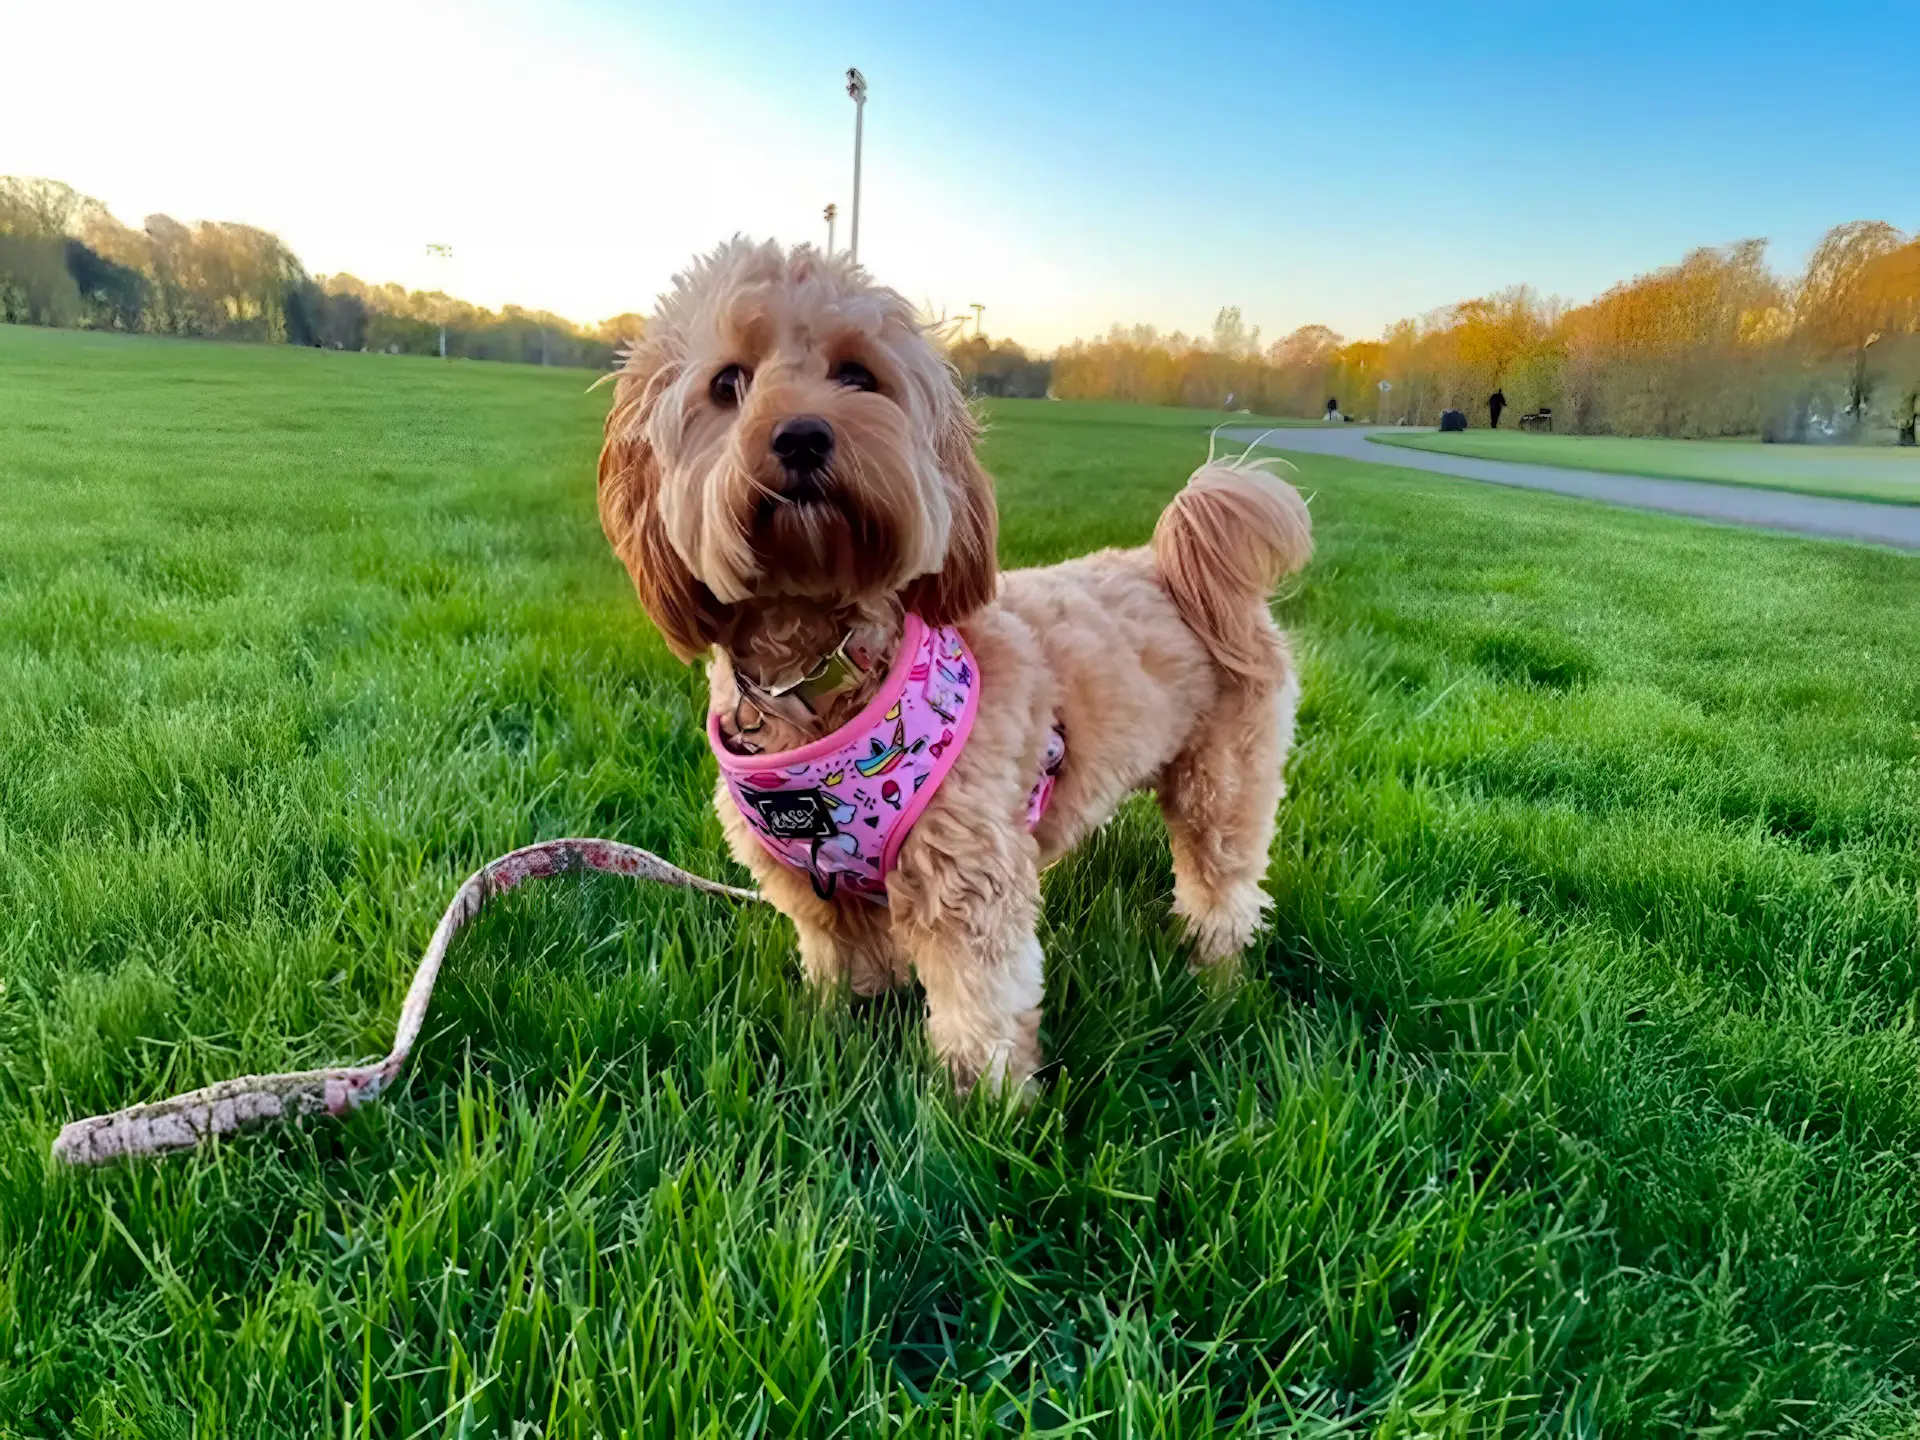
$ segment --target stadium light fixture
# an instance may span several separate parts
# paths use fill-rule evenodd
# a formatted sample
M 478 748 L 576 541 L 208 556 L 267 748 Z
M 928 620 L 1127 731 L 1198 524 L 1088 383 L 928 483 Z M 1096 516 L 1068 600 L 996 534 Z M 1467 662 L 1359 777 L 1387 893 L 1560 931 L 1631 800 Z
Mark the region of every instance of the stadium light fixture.
M 849 68 L 846 73 L 848 94 L 856 105 L 856 118 L 852 202 L 850 225 L 850 258 L 857 264 L 860 226 L 861 175 L 864 106 L 868 91 L 867 83 L 858 68 Z

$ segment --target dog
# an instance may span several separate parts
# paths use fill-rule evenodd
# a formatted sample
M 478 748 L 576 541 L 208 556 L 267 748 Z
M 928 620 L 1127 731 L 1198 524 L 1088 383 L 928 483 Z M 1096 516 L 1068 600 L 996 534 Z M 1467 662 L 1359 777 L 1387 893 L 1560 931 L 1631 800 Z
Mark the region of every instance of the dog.
M 678 274 L 618 372 L 598 469 L 599 518 L 648 615 L 681 661 L 708 658 L 712 742 L 722 768 L 715 805 L 732 853 L 795 926 L 802 968 L 813 985 L 871 995 L 917 978 L 925 992 L 929 1041 L 962 1093 L 980 1081 L 1026 1090 L 1039 1064 L 1044 965 L 1037 930 L 1043 868 L 1072 849 L 1137 789 L 1155 793 L 1170 835 L 1175 897 L 1197 968 L 1228 968 L 1258 932 L 1271 901 L 1263 889 L 1299 693 L 1294 657 L 1268 606 L 1276 585 L 1311 557 L 1310 515 L 1296 490 L 1254 463 L 1204 464 L 1160 515 L 1150 545 L 1000 574 L 994 485 L 976 457 L 978 423 L 929 325 L 848 257 L 735 238 Z M 875 851 L 882 824 L 892 827 L 886 865 Z

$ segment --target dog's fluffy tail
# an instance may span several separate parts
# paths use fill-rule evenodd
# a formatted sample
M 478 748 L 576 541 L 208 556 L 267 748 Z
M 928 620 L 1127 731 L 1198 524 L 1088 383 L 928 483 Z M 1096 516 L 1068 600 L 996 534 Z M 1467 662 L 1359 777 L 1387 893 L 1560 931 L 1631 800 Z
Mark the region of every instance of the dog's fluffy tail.
M 1294 488 L 1264 467 L 1284 463 L 1273 459 L 1247 460 L 1244 455 L 1236 460 L 1211 461 L 1199 468 L 1158 519 L 1151 545 L 1159 575 L 1183 618 L 1224 668 L 1251 681 L 1274 680 L 1286 664 L 1283 644 L 1266 605 L 1281 578 L 1302 568 L 1312 555 L 1311 523 L 1306 503 Z

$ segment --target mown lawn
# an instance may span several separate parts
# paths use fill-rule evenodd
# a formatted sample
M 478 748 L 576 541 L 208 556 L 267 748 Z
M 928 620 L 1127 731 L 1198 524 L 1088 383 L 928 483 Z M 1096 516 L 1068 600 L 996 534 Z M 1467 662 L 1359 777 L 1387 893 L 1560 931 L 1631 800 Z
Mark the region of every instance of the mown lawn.
M 1893 553 L 1713 528 L 1410 472 L 1301 457 L 1321 555 L 1283 607 L 1306 660 L 1301 742 L 1271 877 L 1277 922 L 1236 992 L 1211 998 L 1184 973 L 1159 822 L 1140 804 L 1047 878 L 1051 1089 L 1024 1115 L 952 1102 L 906 996 L 842 1013 L 801 993 L 787 925 L 770 912 L 591 878 L 513 895 L 457 945 L 412 1072 L 390 1100 L 345 1120 L 258 1132 L 207 1155 L 73 1174 L 46 1158 L 61 1121 L 231 1075 L 380 1053 L 409 970 L 454 884 L 482 859 L 539 836 L 608 833 L 722 874 L 696 676 L 667 659 L 597 533 L 590 479 L 604 401 L 578 373 L 0 330 L 0 1434 L 62 1437 L 563 1435 L 1911 1434 L 1920 1420 L 1920 567 Z M 1204 418 L 1036 403 L 999 406 L 987 444 L 1016 564 L 1139 539 L 1205 448 Z
M 1458 433 L 1379 434 L 1376 442 L 1487 459 L 1525 462 L 1613 473 L 1771 488 L 1892 503 L 1920 504 L 1920 450 L 1887 446 L 1768 445 L 1759 442 L 1679 440 L 1652 438 L 1537 434 L 1479 429 Z

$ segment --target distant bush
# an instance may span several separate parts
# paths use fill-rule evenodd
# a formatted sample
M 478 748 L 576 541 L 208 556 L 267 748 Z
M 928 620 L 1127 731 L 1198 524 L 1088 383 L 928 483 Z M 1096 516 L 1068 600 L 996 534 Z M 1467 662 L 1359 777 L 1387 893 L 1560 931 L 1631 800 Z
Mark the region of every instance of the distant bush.
M 37 236 L 0 233 L 0 322 L 62 327 L 78 323 L 82 313 L 81 296 L 67 265 L 60 240 Z
M 963 384 L 971 394 L 999 398 L 1043 398 L 1048 394 L 1052 375 L 1052 366 L 1048 361 L 1031 357 L 1021 346 L 1009 340 L 990 342 L 977 334 L 974 338 L 952 342 L 948 348 L 948 357 L 960 375 Z

